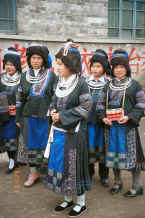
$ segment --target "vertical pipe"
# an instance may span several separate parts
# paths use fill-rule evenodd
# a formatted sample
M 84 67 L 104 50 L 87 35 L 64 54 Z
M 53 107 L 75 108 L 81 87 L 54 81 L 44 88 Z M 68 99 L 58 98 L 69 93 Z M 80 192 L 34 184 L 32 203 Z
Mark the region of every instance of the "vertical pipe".
M 134 0 L 133 13 L 133 39 L 136 39 L 136 6 L 137 2 L 138 1 Z
M 17 35 L 17 16 L 16 12 L 17 14 L 16 5 L 16 0 L 12 0 L 13 5 L 12 3 L 13 17 L 13 30 Z
M 122 5 L 123 7 L 122 0 L 119 0 L 119 38 L 121 38 L 122 34 L 122 10 L 123 8 Z

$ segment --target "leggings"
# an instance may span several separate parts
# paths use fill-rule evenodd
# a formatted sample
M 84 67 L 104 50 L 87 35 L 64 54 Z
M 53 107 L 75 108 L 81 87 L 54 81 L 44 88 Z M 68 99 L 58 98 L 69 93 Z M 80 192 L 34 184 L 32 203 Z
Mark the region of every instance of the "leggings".
M 134 170 L 131 170 L 132 176 L 132 188 L 137 190 L 139 188 L 142 186 L 141 181 L 141 177 L 140 179 L 141 173 L 141 171 L 136 171 L 136 169 L 132 169 Z M 114 179 L 116 184 L 121 184 L 122 182 L 121 174 L 121 170 L 117 169 L 113 169 L 114 175 Z
M 14 151 L 7 151 L 7 152 L 9 159 L 14 159 L 14 161 L 16 157 L 16 153 L 18 152 Z

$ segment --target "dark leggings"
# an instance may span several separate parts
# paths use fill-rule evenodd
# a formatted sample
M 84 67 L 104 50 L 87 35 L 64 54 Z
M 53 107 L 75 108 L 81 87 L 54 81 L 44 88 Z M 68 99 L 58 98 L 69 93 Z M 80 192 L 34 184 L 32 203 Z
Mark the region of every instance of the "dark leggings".
M 42 165 L 38 165 L 29 163 L 29 167 L 34 167 L 38 168 Z
M 14 159 L 14 161 L 16 157 L 16 153 L 18 152 L 14 151 L 7 151 L 7 152 L 9 159 Z
M 100 178 L 104 179 L 108 179 L 109 173 L 109 167 L 108 169 L 105 165 L 105 163 L 99 163 L 99 174 Z
M 105 165 L 105 163 L 99 163 L 99 168 L 98 172 L 99 170 L 99 175 L 101 179 L 108 179 L 109 173 L 109 167 L 108 169 Z M 91 163 L 90 165 L 89 163 L 89 171 L 91 179 L 92 177 L 95 173 L 95 168 L 94 170 L 95 164 Z
M 137 189 L 141 187 L 142 186 L 141 181 L 140 174 L 141 176 L 141 171 L 137 171 L 134 169 L 130 171 L 132 174 L 132 187 L 133 189 Z M 121 170 L 117 169 L 113 169 L 114 175 L 114 179 L 116 184 L 121 184 L 122 182 L 121 174 Z

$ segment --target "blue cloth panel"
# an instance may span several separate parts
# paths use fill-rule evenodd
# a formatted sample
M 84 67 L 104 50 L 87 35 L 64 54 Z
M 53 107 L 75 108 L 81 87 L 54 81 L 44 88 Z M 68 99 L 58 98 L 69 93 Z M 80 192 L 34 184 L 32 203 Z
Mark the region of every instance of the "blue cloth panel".
M 2 136 L 6 139 L 12 139 L 16 138 L 16 129 L 15 116 L 10 116 L 10 118 L 9 122 L 8 122 L 3 126 L 2 131 Z
M 103 128 L 102 128 L 98 125 L 88 124 L 88 133 L 89 147 L 92 148 L 97 147 L 95 146 L 99 147 L 102 147 L 103 145 Z
M 110 136 L 109 141 L 108 152 L 112 152 L 118 154 L 125 154 L 126 152 L 126 129 L 125 125 L 121 125 L 113 124 L 110 128 Z
M 55 171 L 61 173 L 63 172 L 63 168 L 64 154 L 64 148 L 66 136 L 66 133 L 62 132 L 63 131 L 54 130 L 54 140 L 52 144 L 51 145 L 50 155 L 49 160 L 48 169 L 54 170 Z
M 48 132 L 49 128 L 48 130 L 48 117 L 45 119 L 37 118 L 33 117 L 29 117 L 31 118 L 28 118 L 28 149 L 39 149 L 44 150 L 46 147 L 48 140 L 48 134 L 49 136 Z

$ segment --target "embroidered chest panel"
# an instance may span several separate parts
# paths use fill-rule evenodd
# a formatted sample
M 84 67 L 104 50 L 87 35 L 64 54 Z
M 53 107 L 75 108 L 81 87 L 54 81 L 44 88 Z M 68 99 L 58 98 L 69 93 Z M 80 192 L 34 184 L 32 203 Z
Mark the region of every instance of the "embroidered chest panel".
M 118 106 L 122 105 L 121 104 L 124 93 L 124 90 L 117 91 L 113 90 L 110 90 L 109 95 L 109 105 Z
M 40 83 L 32 84 L 30 91 L 30 96 L 35 96 L 44 97 L 45 91 L 47 87 L 50 80 L 50 73 L 48 73 L 47 77 L 41 82 Z

